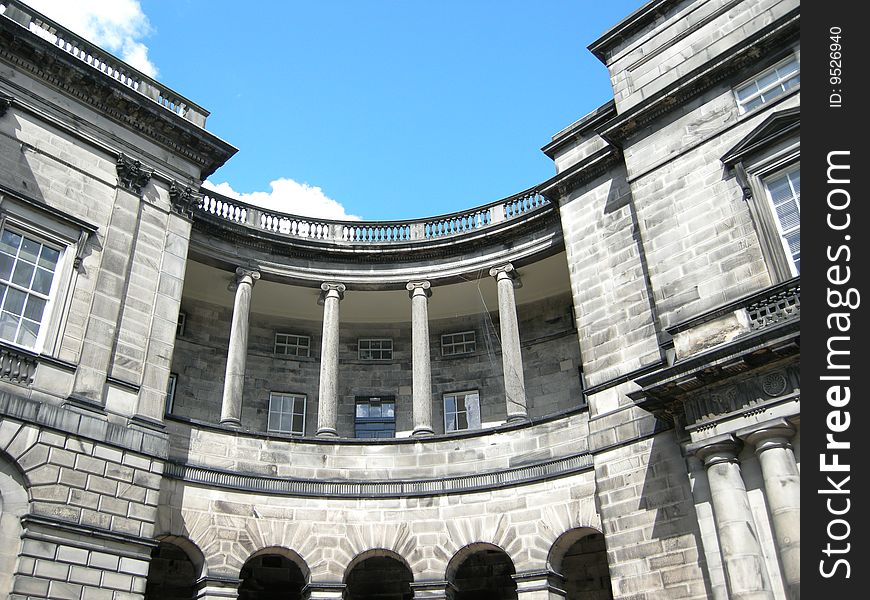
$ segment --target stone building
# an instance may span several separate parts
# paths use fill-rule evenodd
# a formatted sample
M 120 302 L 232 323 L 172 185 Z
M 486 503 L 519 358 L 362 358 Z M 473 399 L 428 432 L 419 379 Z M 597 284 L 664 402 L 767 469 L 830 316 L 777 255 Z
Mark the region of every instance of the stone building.
M 514 196 L 451 215 L 399 222 L 339 222 L 277 214 L 199 188 L 237 150 L 205 129 L 207 111 L 14 0 L 3 0 L 0 34 L 0 597 L 124 600 L 128 598 L 363 599 L 799 599 L 800 352 L 799 2 L 792 0 L 651 0 L 588 47 L 610 70 L 614 99 L 553 136 L 543 150 L 555 163 L 556 176 Z

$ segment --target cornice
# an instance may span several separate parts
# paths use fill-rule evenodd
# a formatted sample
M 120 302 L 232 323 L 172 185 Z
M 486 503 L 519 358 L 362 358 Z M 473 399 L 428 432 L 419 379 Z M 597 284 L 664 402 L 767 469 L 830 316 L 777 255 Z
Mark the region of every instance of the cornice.
M 237 151 L 233 146 L 171 111 L 55 47 L 48 42 L 26 30 L 10 19 L 0 18 L 0 59 L 29 74 L 141 135 L 151 139 L 200 167 L 202 180 L 206 178 L 229 159 Z
M 225 470 L 187 463 L 169 462 L 165 463 L 164 476 L 189 483 L 234 490 L 277 495 L 326 498 L 398 498 L 470 493 L 517 486 L 571 475 L 593 469 L 592 454 L 585 452 L 560 458 L 517 467 L 494 471 L 441 478 L 376 481 L 370 480 L 343 480 L 329 481 L 317 479 L 300 479 L 264 476 L 259 474 Z

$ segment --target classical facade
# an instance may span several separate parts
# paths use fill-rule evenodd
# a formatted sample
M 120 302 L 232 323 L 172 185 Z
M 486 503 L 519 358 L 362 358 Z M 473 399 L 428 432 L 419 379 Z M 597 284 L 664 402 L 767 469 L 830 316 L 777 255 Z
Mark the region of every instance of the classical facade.
M 74 35 L 16 0 L 4 0 L 0 32 L 0 597 L 99 600 L 249 599 L 686 599 L 799 600 L 800 333 L 799 4 L 796 0 L 651 0 L 588 47 L 610 70 L 614 99 L 556 134 L 542 150 L 555 162 L 555 177 L 513 196 L 455 214 L 397 222 L 338 222 L 273 213 L 201 188 L 201 183 L 237 151 L 205 129 L 209 112 Z

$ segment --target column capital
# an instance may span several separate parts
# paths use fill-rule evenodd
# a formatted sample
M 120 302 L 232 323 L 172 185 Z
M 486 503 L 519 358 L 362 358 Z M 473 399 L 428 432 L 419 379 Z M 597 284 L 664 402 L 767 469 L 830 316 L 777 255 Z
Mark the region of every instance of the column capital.
M 261 274 L 258 270 L 241 267 L 237 267 L 235 271 L 235 281 L 236 285 L 243 283 L 247 283 L 253 286 L 254 283 L 261 278 Z
M 516 269 L 512 263 L 508 263 L 492 267 L 489 271 L 489 275 L 496 278 L 498 281 L 506 278 L 515 279 L 517 275 Z
M 220 598 L 234 599 L 238 597 L 238 589 L 242 580 L 236 578 L 215 576 L 209 576 L 208 575 L 199 579 L 195 584 L 196 590 L 194 597 L 197 600 L 214 600 Z
M 336 297 L 341 301 L 347 288 L 346 288 L 345 284 L 338 282 L 324 282 L 319 286 L 322 291 L 321 298 L 324 299 L 328 297 Z
M 695 455 L 704 462 L 704 466 L 708 468 L 716 464 L 725 463 L 736 463 L 738 454 L 742 446 L 742 441 L 732 434 L 723 434 L 712 438 L 691 444 L 687 447 L 687 451 Z
M 409 296 L 413 298 L 414 296 L 425 295 L 427 298 L 432 296 L 431 283 L 426 280 L 409 281 L 405 287 L 409 292 Z
M 431 581 L 411 582 L 410 585 L 415 600 L 419 599 L 434 600 L 448 600 L 454 597 L 456 590 L 455 586 L 451 583 L 445 580 L 439 580 L 437 581 Z
M 795 427 L 785 419 L 780 418 L 741 429 L 735 434 L 747 443 L 755 447 L 757 455 L 768 449 L 779 448 L 792 448 L 788 440 L 795 435 L 796 431 Z

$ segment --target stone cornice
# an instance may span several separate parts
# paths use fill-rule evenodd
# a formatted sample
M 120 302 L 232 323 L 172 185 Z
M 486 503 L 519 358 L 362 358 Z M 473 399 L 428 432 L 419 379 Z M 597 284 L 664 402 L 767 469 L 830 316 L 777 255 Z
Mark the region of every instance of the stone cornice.
M 163 106 L 69 54 L 29 31 L 11 19 L 0 16 L 0 58 L 22 71 L 63 92 L 82 104 L 88 106 L 139 135 L 149 138 L 200 167 L 203 180 L 229 159 L 237 151 L 234 147 Z
M 795 9 L 743 40 L 726 54 L 715 61 L 707 63 L 646 99 L 640 104 L 620 114 L 600 128 L 599 134 L 610 142 L 617 145 L 659 117 L 685 104 L 694 97 L 711 88 L 716 84 L 737 73 L 748 65 L 759 61 L 764 55 L 776 52 L 792 41 L 799 40 L 799 29 L 800 13 L 799 9 Z
M 673 5 L 677 4 L 678 0 L 654 0 L 647 3 L 609 29 L 586 48 L 604 63 L 607 49 L 632 35 L 636 32 L 663 17 L 664 13 Z
M 328 481 L 316 479 L 297 479 L 265 476 L 258 474 L 224 470 L 197 465 L 166 462 L 164 476 L 189 483 L 234 490 L 277 495 L 328 498 L 389 498 L 431 496 L 446 494 L 469 493 L 516 486 L 570 475 L 593 469 L 592 454 L 585 452 L 569 456 L 518 467 L 489 472 L 430 479 L 374 481 L 370 480 L 350 480 Z

